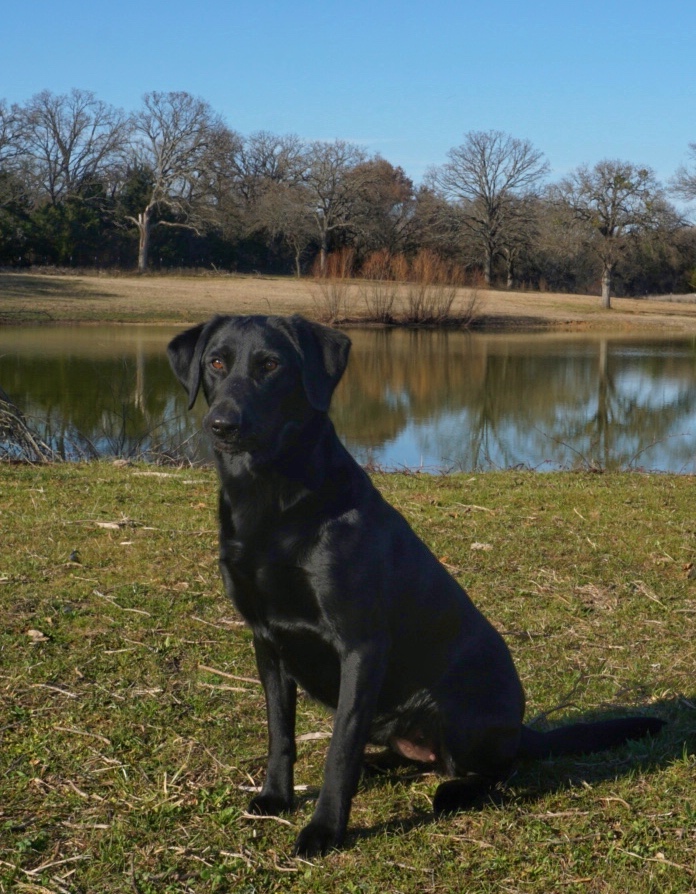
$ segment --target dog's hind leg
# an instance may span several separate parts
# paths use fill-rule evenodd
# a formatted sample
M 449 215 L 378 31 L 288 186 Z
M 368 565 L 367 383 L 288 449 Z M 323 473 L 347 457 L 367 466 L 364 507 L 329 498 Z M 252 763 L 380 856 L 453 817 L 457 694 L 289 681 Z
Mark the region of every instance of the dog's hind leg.
M 440 784 L 436 790 L 433 800 L 433 812 L 436 817 L 444 816 L 467 810 L 479 808 L 485 804 L 489 794 L 497 780 L 473 774 L 462 777 L 448 780 Z
M 503 733 L 501 739 L 497 741 L 497 735 L 477 733 L 471 737 L 480 741 L 474 746 L 469 736 L 466 743 L 460 742 L 463 748 L 453 744 L 450 736 L 448 743 L 448 753 L 444 755 L 444 762 L 450 775 L 454 777 L 440 784 L 436 791 L 433 802 L 433 809 L 436 816 L 453 813 L 482 806 L 486 801 L 491 790 L 499 781 L 507 776 L 513 764 L 514 744 L 515 736 Z M 488 752 L 479 749 L 481 743 L 488 740 L 490 744 Z
M 441 765 L 447 775 L 455 777 L 439 785 L 434 798 L 433 807 L 436 816 L 473 808 L 480 806 L 485 802 L 491 789 L 502 779 L 506 778 L 516 761 L 520 747 L 521 725 L 511 720 L 505 723 L 502 718 L 489 718 L 488 722 L 476 713 L 455 713 L 456 709 L 451 706 L 448 711 L 443 713 L 443 748 L 441 756 Z

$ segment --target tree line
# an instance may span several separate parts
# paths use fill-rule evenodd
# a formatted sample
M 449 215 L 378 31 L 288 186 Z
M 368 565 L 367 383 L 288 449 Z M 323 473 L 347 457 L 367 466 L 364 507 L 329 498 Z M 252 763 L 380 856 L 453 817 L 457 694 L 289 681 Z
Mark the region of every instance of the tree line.
M 76 89 L 59 96 L 46 89 L 19 106 L 0 99 L 0 264 L 7 266 L 56 265 L 75 267 L 137 268 L 198 267 L 224 270 L 327 274 L 331 253 L 350 255 L 352 272 L 401 269 L 399 263 L 375 264 L 375 258 L 411 258 L 423 251 L 436 255 L 474 284 L 583 292 L 600 291 L 607 307 L 612 295 L 696 291 L 696 233 L 669 199 L 696 200 L 696 142 L 688 161 L 664 187 L 650 168 L 622 160 L 604 160 L 577 168 L 558 182 L 548 182 L 549 166 L 542 152 L 529 142 L 498 131 L 471 131 L 416 186 L 402 168 L 347 141 L 309 141 L 265 131 L 243 136 L 230 128 L 208 103 L 185 92 L 147 92 L 138 110 L 128 113 L 107 104 L 90 91 Z

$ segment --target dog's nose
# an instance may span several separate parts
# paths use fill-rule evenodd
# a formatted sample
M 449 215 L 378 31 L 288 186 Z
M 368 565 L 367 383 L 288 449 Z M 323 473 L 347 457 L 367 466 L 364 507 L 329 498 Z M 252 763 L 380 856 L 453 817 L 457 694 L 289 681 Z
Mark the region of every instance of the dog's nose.
M 220 414 L 214 414 L 206 420 L 208 428 L 213 435 L 220 438 L 233 438 L 239 435 L 241 424 L 239 419 Z

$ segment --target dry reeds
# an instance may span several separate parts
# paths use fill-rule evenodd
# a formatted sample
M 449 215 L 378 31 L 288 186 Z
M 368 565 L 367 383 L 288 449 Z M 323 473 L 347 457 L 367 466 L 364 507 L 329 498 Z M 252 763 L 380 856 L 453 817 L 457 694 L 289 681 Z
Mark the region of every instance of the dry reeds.
M 347 314 L 347 297 L 354 264 L 354 250 L 349 248 L 344 248 L 328 255 L 324 269 L 315 264 L 314 279 L 318 293 L 314 300 L 317 316 L 325 322 L 336 322 L 345 318 Z
M 361 272 L 363 280 L 360 290 L 369 320 L 380 322 L 400 322 L 406 324 L 441 324 L 455 320 L 452 314 L 452 308 L 464 284 L 462 271 L 460 267 L 444 259 L 432 250 L 420 250 L 410 262 L 403 254 L 392 254 L 385 249 L 371 254 L 364 263 Z M 479 302 L 478 289 L 469 289 L 468 300 L 456 316 L 456 322 L 462 325 L 470 325 L 476 314 Z
M 429 249 L 421 249 L 411 261 L 406 294 L 406 323 L 440 323 L 448 318 L 459 287 L 463 284 L 459 269 Z
M 361 270 L 362 280 L 360 288 L 360 293 L 365 306 L 368 318 L 377 322 L 388 323 L 394 321 L 394 311 L 399 293 L 399 283 L 408 279 L 408 262 L 402 254 L 395 255 L 384 249 L 372 253 L 364 262 Z
M 404 254 L 394 254 L 385 249 L 374 252 L 363 261 L 359 274 L 358 295 L 364 307 L 363 312 L 349 305 L 355 257 L 352 249 L 345 248 L 328 255 L 324 271 L 317 266 L 314 272 L 315 294 L 314 299 L 316 315 L 324 321 L 333 323 L 348 319 L 360 319 L 371 322 L 413 325 L 435 325 L 454 322 L 460 325 L 469 325 L 475 317 L 479 303 L 479 291 L 470 288 L 463 307 L 457 309 L 456 318 L 451 311 L 464 286 L 463 272 L 459 266 L 444 259 L 433 250 L 421 250 L 409 261 Z

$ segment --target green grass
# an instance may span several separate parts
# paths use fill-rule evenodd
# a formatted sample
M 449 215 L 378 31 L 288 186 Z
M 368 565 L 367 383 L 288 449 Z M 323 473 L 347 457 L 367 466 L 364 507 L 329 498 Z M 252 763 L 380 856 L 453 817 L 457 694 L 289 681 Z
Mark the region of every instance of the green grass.
M 672 476 L 498 473 L 470 476 L 377 475 L 376 481 L 508 638 L 529 695 L 529 718 L 548 712 L 550 722 L 641 708 L 671 721 L 656 741 L 637 742 L 606 755 L 540 762 L 520 767 L 484 808 L 434 823 L 430 808 L 437 777 L 402 772 L 364 778 L 354 803 L 347 850 L 310 863 L 291 857 L 293 839 L 310 815 L 321 780 L 327 738 L 302 738 L 297 768 L 298 810 L 280 820 L 246 818 L 247 789 L 261 781 L 266 747 L 263 696 L 257 683 L 249 634 L 222 595 L 216 563 L 215 477 L 207 470 L 98 465 L 0 466 L 0 892 L 47 892 L 345 892 L 686 892 L 696 890 L 696 576 L 696 521 L 693 478 Z M 306 699 L 300 700 L 298 734 L 328 734 L 331 718 Z

